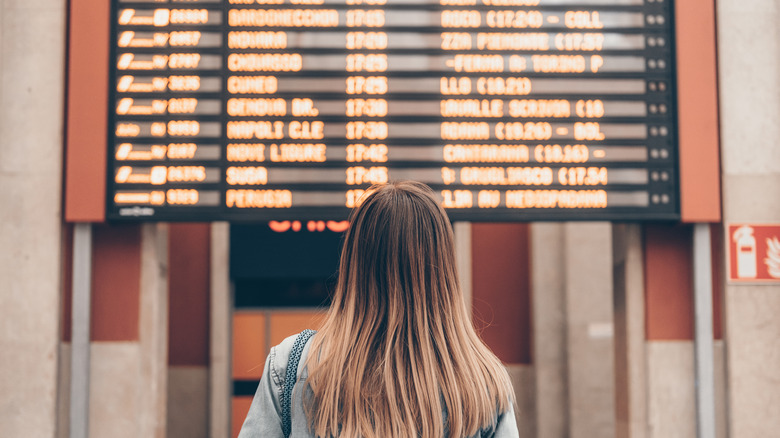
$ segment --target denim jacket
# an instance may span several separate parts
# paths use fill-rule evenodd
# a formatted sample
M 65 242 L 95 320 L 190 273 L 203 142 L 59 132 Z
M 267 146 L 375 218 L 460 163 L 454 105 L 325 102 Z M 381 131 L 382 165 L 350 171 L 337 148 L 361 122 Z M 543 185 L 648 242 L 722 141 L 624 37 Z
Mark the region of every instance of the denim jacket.
M 267 358 L 261 380 L 238 438 L 284 438 L 281 421 L 281 407 L 280 400 L 289 357 L 296 335 L 287 338 L 278 345 L 272 348 Z M 291 415 L 292 421 L 291 438 L 316 438 L 308 431 L 308 422 L 304 414 L 302 384 L 309 374 L 304 366 L 311 342 L 304 347 L 299 365 L 297 382 L 293 392 Z M 481 432 L 471 438 L 514 438 L 519 436 L 513 408 L 499 415 L 495 426 Z

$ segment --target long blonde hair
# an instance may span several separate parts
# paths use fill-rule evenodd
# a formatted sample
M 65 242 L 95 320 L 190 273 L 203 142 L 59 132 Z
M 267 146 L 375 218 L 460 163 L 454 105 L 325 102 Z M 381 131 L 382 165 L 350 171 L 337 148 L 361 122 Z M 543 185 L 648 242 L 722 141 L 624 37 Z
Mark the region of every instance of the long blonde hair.
M 306 390 L 305 405 L 312 432 L 318 437 L 366 438 L 383 437 L 443 437 L 458 438 L 474 435 L 481 429 L 495 424 L 498 414 L 507 410 L 514 399 L 509 376 L 501 363 L 476 334 L 460 289 L 455 264 L 453 231 L 446 214 L 427 185 L 414 182 L 398 182 L 376 187 L 352 213 L 341 254 L 339 276 L 332 304 L 322 327 L 313 339 L 307 362 L 309 373 Z

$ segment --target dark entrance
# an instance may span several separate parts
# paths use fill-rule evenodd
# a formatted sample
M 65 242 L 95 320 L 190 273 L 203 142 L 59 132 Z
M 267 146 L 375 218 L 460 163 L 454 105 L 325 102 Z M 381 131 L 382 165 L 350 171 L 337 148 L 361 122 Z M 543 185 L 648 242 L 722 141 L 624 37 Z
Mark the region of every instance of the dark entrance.
M 270 348 L 289 336 L 307 328 L 318 329 L 335 284 L 344 223 L 312 221 L 308 222 L 279 222 L 252 224 L 232 224 L 230 232 L 230 275 L 233 288 L 232 344 L 232 437 L 237 436 L 261 377 L 266 357 Z

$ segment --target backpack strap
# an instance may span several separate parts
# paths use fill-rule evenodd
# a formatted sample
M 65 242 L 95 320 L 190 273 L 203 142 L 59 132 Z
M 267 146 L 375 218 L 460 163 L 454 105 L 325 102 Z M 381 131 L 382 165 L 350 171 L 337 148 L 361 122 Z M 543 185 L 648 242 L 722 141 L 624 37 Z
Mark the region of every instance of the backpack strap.
M 303 350 L 307 342 L 316 332 L 312 330 L 306 329 L 297 336 L 292 348 L 288 362 L 283 386 L 283 390 L 280 401 L 282 413 L 282 428 L 285 437 L 289 437 L 291 433 L 291 409 L 292 391 L 297 381 L 297 371 Z

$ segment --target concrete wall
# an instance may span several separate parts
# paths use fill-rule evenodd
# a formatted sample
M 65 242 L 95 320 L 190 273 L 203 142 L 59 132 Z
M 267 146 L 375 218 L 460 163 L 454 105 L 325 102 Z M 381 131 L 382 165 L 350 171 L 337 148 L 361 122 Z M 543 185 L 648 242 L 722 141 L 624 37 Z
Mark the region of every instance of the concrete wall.
M 773 0 L 756 0 L 749 2 L 737 0 L 718 0 L 717 5 L 718 25 L 723 181 L 723 207 L 724 223 L 780 223 L 780 123 L 780 30 L 777 25 L 780 20 L 780 4 Z M 728 284 L 725 289 L 725 332 L 727 348 L 728 405 L 730 438 L 740 438 L 776 435 L 780 427 L 780 334 L 780 286 Z M 723 236 L 727 243 L 730 236 Z
M 57 365 L 59 356 L 61 261 L 61 165 L 63 134 L 65 0 L 1 0 L 0 5 L 0 189 L 0 322 L 0 350 L 3 358 L 0 367 L 0 436 L 19 436 L 53 437 L 56 429 Z

